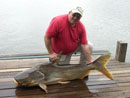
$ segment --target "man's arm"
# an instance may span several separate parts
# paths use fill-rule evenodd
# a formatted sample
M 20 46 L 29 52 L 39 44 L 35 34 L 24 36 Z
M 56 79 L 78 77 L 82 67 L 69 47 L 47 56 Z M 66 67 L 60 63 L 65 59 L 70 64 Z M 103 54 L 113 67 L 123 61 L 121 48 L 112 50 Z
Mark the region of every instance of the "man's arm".
M 50 56 L 50 58 L 52 61 L 56 61 L 58 59 L 56 53 L 53 52 L 51 42 L 51 38 L 45 34 L 44 39 L 45 45 L 47 49 Z
M 92 58 L 91 54 L 90 47 L 88 44 L 86 45 L 81 44 L 81 47 L 86 58 L 89 64 L 90 63 L 92 62 Z

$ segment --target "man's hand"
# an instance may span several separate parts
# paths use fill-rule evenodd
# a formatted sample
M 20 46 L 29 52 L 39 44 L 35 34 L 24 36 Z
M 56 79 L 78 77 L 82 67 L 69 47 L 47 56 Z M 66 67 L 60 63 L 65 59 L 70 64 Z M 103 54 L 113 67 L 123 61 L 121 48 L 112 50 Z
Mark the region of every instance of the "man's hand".
M 56 53 L 52 53 L 51 55 L 50 53 L 50 60 L 53 62 L 57 60 L 58 58 Z
M 50 60 L 51 62 L 55 62 L 58 58 L 56 53 L 53 52 L 51 44 L 51 38 L 45 34 L 44 38 L 45 44 L 46 47 L 50 56 Z

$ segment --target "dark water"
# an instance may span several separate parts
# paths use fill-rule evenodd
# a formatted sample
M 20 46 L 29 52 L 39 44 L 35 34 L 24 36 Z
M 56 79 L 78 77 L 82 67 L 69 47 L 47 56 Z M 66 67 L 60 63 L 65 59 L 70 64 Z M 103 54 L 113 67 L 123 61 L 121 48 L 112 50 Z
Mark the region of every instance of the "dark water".
M 0 0 L 0 55 L 17 54 L 35 53 L 39 53 L 46 52 L 45 46 L 44 44 L 43 37 L 49 23 L 53 17 L 61 14 L 65 14 L 69 12 L 73 7 L 77 6 L 81 6 L 84 10 L 84 14 L 82 19 L 81 20 L 84 24 L 86 28 L 89 42 L 90 40 L 94 45 L 94 50 L 109 50 L 112 54 L 114 57 L 116 49 L 116 44 L 118 40 L 122 40 L 130 44 L 130 13 L 130 0 L 76 0 L 45 0 L 30 0 Z M 128 44 L 127 55 L 127 62 L 130 58 L 130 48 Z

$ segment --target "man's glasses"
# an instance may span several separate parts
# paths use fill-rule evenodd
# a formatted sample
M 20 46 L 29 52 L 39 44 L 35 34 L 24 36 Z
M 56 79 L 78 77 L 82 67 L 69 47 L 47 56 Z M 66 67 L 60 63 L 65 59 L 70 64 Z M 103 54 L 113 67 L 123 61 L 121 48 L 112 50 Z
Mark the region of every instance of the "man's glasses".
M 77 13 L 73 13 L 75 14 L 72 14 L 72 16 L 77 18 L 79 20 L 81 17 L 81 15 Z

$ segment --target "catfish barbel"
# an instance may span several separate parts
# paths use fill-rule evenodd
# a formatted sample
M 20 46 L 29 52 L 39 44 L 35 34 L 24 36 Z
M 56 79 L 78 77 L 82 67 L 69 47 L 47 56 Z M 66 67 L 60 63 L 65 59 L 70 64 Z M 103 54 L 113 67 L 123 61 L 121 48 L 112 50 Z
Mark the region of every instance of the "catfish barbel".
M 34 86 L 38 86 L 42 88 L 46 93 L 48 93 L 47 89 L 47 85 L 55 84 L 59 83 L 61 84 L 65 84 L 70 82 L 70 80 L 78 79 L 82 79 L 88 75 L 90 71 L 95 69 L 99 71 L 105 75 L 110 79 L 113 80 L 113 77 L 109 72 L 106 67 L 106 65 L 109 60 L 111 56 L 110 54 L 105 54 L 103 55 L 102 55 L 93 62 L 90 64 L 86 65 L 74 64 L 69 64 L 66 66 L 60 66 L 56 64 L 52 63 L 46 63 L 40 64 L 24 71 L 19 73 L 14 77 L 14 81 L 20 86 L 27 86 L 25 87 Z

